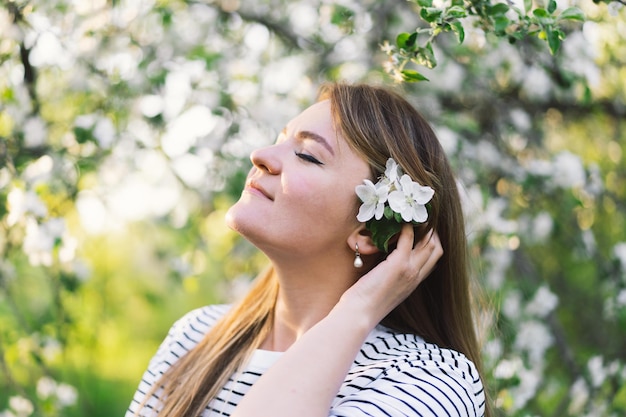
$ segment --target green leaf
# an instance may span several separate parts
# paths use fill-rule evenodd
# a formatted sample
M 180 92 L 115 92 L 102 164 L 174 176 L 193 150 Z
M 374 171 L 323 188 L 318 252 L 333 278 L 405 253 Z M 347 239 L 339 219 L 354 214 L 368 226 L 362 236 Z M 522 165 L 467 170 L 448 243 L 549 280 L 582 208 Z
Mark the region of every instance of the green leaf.
M 405 48 L 408 40 L 410 38 L 411 34 L 404 32 L 399 34 L 398 35 L 396 38 L 396 45 L 400 48 Z
M 447 8 L 445 15 L 448 17 L 457 18 L 463 18 L 467 16 L 467 12 L 466 9 L 460 6 L 453 6 L 448 9 Z
M 559 20 L 570 20 L 585 21 L 585 17 L 584 13 L 578 8 L 576 7 L 572 7 L 565 9 L 558 17 Z
M 441 16 L 443 12 L 442 10 L 434 7 L 425 7 L 420 10 L 420 17 L 424 20 L 429 23 L 433 23 L 437 21 Z
M 346 24 L 346 22 L 353 19 L 355 14 L 352 10 L 346 7 L 339 5 L 334 5 L 333 12 L 331 16 L 331 23 L 335 25 L 339 25 Z
M 366 222 L 366 227 L 372 234 L 372 240 L 379 250 L 387 254 L 389 242 L 396 234 L 400 232 L 402 225 L 396 221 L 383 218 L 379 220 L 372 219 Z
M 587 105 L 591 104 L 592 100 L 592 94 L 591 90 L 589 86 L 585 86 L 584 89 L 582 100 L 585 105 Z
M 509 11 L 510 7 L 505 3 L 499 3 L 495 5 L 488 8 L 488 14 L 494 16 L 502 15 L 507 13 Z
M 549 15 L 545 9 L 538 8 L 538 9 L 533 10 L 533 14 L 537 21 L 536 23 L 540 25 L 549 25 L 554 23 L 554 19 L 550 14 Z
M 548 6 L 547 9 L 548 13 L 552 14 L 556 10 L 557 6 L 556 0 L 551 0 L 548 2 Z
M 396 41 L 397 46 L 400 48 L 410 50 L 414 50 L 415 45 L 417 38 L 417 33 L 415 32 L 410 34 L 408 33 L 401 33 L 397 36 Z
M 420 73 L 414 70 L 402 70 L 402 74 L 403 78 L 406 82 L 413 82 L 428 81 L 430 80 Z
M 452 28 L 452 31 L 456 34 L 459 43 L 463 43 L 465 36 L 465 34 L 463 26 L 461 22 L 457 21 L 450 24 Z
M 416 54 L 415 61 L 420 65 L 425 66 L 430 69 L 436 67 L 437 63 L 432 47 L 432 43 L 428 42 L 424 47 L 418 49 L 418 53 Z
M 524 0 L 524 9 L 527 15 L 529 13 L 532 8 L 532 0 Z
M 392 219 L 394 214 L 394 213 L 390 206 L 386 205 L 384 207 L 384 217 L 387 219 Z
M 432 5 L 432 0 L 417 0 L 417 4 L 418 4 L 423 7 L 431 7 Z
M 74 127 L 74 130 L 73 128 L 75 138 L 78 143 L 83 144 L 89 141 L 97 142 L 93 136 L 93 129 L 88 129 L 81 127 Z
M 551 54 L 555 55 L 560 47 L 561 43 L 560 34 L 558 30 L 555 30 L 551 27 L 546 27 L 545 31 L 550 50 Z
M 501 34 L 505 32 L 510 23 L 509 19 L 505 16 L 498 16 L 497 18 L 496 16 L 494 23 L 494 27 L 496 34 Z

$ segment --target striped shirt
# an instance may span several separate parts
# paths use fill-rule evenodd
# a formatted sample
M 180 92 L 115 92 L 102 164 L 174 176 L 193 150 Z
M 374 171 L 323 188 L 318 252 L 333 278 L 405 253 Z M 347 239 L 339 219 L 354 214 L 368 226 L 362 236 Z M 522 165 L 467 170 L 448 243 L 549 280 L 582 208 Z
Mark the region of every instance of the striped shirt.
M 395 416 L 480 417 L 484 415 L 485 397 L 482 383 L 474 364 L 461 353 L 424 342 L 421 338 L 415 335 L 397 333 L 383 326 L 377 326 L 369 335 L 355 359 L 329 411 L 329 417 Z M 216 321 L 225 314 L 229 305 L 202 307 L 189 313 L 175 323 L 146 370 L 125 417 L 135 416 L 138 408 L 153 385 L 170 366 L 197 344 Z M 243 396 L 256 380 L 280 357 L 281 353 L 262 350 L 256 350 L 242 371 L 232 376 L 216 398 L 208 404 L 201 417 L 229 416 Z M 155 411 L 159 409 L 159 390 L 149 400 L 140 415 L 145 417 L 158 415 Z

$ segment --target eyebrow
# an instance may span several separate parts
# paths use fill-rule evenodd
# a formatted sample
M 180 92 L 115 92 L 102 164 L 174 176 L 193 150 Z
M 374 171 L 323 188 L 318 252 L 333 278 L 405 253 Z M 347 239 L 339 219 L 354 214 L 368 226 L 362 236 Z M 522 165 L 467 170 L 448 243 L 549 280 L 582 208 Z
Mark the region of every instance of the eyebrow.
M 334 156 L 334 152 L 332 148 L 326 139 L 322 136 L 316 133 L 309 131 L 298 131 L 295 136 L 297 140 L 301 141 L 306 140 L 312 140 L 320 144 L 330 152 Z M 281 133 L 286 134 L 286 128 L 284 128 Z

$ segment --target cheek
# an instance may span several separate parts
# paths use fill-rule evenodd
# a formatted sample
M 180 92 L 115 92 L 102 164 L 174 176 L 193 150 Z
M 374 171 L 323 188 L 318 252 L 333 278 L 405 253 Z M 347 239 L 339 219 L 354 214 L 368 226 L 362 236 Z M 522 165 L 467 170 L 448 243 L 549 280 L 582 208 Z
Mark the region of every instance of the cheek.
M 357 224 L 356 216 L 358 212 L 359 202 L 353 187 L 333 181 L 314 181 L 307 178 L 301 178 L 284 185 L 287 196 L 296 204 L 300 206 L 300 210 L 308 214 L 317 222 L 322 217 L 325 222 Z

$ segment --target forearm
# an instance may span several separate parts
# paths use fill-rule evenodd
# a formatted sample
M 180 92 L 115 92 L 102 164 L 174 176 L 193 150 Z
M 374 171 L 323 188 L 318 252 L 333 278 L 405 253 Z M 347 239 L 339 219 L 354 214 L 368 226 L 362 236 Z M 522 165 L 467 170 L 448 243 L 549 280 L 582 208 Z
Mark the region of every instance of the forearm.
M 304 417 L 327 416 L 332 401 L 345 378 L 355 357 L 370 331 L 376 324 L 376 319 L 361 312 L 355 303 L 343 301 L 339 303 L 328 315 L 297 340 L 273 366 L 259 379 L 245 396 L 232 416 L 237 417 Z

